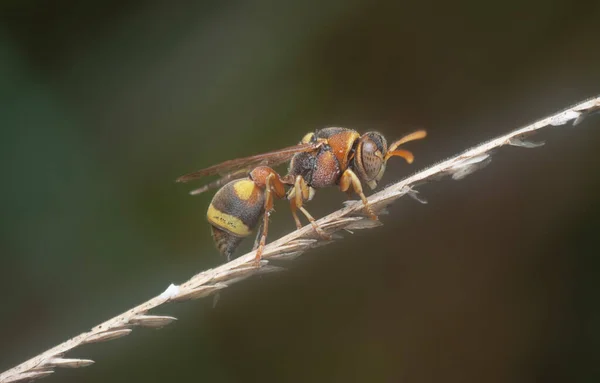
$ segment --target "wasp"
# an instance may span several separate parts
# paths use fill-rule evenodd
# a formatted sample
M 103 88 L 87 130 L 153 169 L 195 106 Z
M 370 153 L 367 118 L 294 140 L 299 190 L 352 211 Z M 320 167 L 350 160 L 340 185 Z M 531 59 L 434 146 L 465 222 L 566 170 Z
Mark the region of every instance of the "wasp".
M 250 235 L 262 218 L 262 231 L 256 253 L 256 262 L 260 260 L 266 241 L 269 217 L 273 209 L 274 199 L 288 198 L 293 218 L 298 229 L 303 226 L 296 211 L 301 211 L 318 234 L 325 239 L 329 237 L 318 225 L 303 205 L 314 197 L 317 189 L 336 186 L 350 195 L 353 191 L 359 196 L 370 219 L 378 220 L 369 204 L 362 187 L 362 181 L 374 190 L 384 174 L 388 160 L 395 156 L 404 158 L 409 165 L 415 158 L 410 151 L 397 148 L 404 143 L 424 138 L 427 134 L 423 129 L 407 135 L 389 145 L 381 133 L 373 131 L 361 135 L 355 130 L 338 127 L 329 127 L 306 134 L 297 145 L 253 156 L 231 160 L 179 177 L 176 182 L 185 182 L 209 176 L 220 175 L 218 179 L 189 193 L 195 195 L 220 187 L 214 196 L 207 211 L 207 218 L 211 226 L 212 236 L 218 250 L 228 260 L 244 238 Z M 287 174 L 283 177 L 272 168 L 290 161 Z

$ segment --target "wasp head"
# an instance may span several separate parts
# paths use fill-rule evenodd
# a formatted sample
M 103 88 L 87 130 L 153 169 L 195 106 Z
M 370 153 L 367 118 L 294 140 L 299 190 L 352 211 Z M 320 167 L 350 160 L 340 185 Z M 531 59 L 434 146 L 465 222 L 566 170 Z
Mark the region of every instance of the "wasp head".
M 404 143 L 415 140 L 424 138 L 427 134 L 423 129 L 410 134 L 393 143 L 388 147 L 385 137 L 380 132 L 368 132 L 361 136 L 358 140 L 355 150 L 353 162 L 353 169 L 357 174 L 361 180 L 368 184 L 371 189 L 375 188 L 385 172 L 387 160 L 395 155 L 404 158 L 409 163 L 413 163 L 414 157 L 411 152 L 404 150 L 397 150 L 398 146 Z

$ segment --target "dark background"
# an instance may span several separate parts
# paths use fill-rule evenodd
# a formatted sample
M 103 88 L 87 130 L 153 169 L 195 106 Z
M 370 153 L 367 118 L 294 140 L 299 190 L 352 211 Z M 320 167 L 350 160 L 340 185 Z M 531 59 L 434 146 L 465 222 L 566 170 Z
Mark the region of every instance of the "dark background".
M 426 140 L 407 145 L 417 156 L 412 167 L 393 159 L 381 184 L 385 185 L 477 143 L 509 131 L 600 92 L 600 3 L 563 0 L 520 2 L 443 1 L 421 2 L 326 1 L 280 2 L 84 2 L 5 1 L 0 4 L 1 247 L 0 372 L 147 299 L 222 261 L 212 244 L 204 213 L 212 196 L 188 197 L 189 186 L 172 182 L 179 175 L 224 160 L 295 144 L 307 131 L 330 125 L 381 131 L 391 140 L 422 126 L 431 134 Z M 459 182 L 432 183 L 419 188 L 430 204 L 421 205 L 405 197 L 393 205 L 382 228 L 357 233 L 336 244 L 315 250 L 286 265 L 290 271 L 249 280 L 226 290 L 214 310 L 209 299 L 162 307 L 155 312 L 179 317 L 179 321 L 159 331 L 140 329 L 120 340 L 80 348 L 68 356 L 95 359 L 96 365 L 78 370 L 60 370 L 45 382 L 211 381 L 218 382 L 591 382 L 600 380 L 599 238 L 600 216 L 600 118 L 595 117 L 576 127 L 552 128 L 535 137 L 548 143 L 540 149 L 503 148 L 487 168 Z M 340 207 L 345 196 L 334 189 L 319 191 L 309 210 L 319 217 Z M 269 239 L 275 239 L 295 228 L 285 202 L 278 202 Z M 240 255 L 251 246 L 251 239 L 240 248 Z

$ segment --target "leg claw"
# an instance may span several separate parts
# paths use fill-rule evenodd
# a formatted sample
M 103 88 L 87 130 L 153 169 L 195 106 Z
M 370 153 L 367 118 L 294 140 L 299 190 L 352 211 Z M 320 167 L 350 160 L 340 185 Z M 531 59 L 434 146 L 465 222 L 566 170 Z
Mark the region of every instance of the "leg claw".
M 313 227 L 313 228 L 318 235 L 324 240 L 331 240 L 332 238 L 332 236 L 324 232 L 316 223 L 312 222 L 311 223 Z

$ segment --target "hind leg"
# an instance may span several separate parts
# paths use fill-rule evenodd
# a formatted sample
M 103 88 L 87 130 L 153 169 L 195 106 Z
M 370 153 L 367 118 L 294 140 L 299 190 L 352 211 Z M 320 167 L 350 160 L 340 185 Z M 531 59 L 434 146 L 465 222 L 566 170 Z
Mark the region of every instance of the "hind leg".
M 276 182 L 274 174 L 270 174 L 266 179 L 265 196 L 264 210 L 262 228 L 262 232 L 256 253 L 255 259 L 255 263 L 259 265 L 266 243 L 267 233 L 268 235 L 269 218 L 270 214 L 273 209 L 273 202 L 274 202 L 272 189 L 275 185 L 273 184 Z

